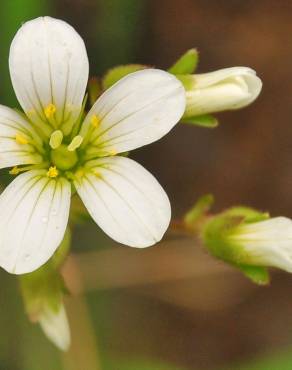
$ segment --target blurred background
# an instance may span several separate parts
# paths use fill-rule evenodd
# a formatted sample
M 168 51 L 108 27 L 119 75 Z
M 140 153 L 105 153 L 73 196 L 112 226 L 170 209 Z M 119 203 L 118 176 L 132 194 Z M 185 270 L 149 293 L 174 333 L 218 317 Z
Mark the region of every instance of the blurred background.
M 272 273 L 272 283 L 267 287 L 257 287 L 244 278 L 240 273 L 209 257 L 196 241 L 178 233 L 170 232 L 158 246 L 142 251 L 116 245 L 91 223 L 79 227 L 74 231 L 73 252 L 64 268 L 64 276 L 72 292 L 66 302 L 72 330 L 73 343 L 70 351 L 63 356 L 44 336 L 38 326 L 30 324 L 24 312 L 16 278 L 1 271 L 0 308 L 0 370 L 284 370 L 292 370 L 292 276 L 278 272 Z M 0 104 L 17 105 L 11 85 L 8 70 L 8 53 L 11 40 L 22 22 L 40 15 L 51 15 L 67 21 L 84 37 L 89 57 L 91 76 L 103 74 L 110 67 L 126 63 L 142 63 L 166 69 L 188 48 L 197 47 L 200 52 L 199 73 L 235 66 L 248 66 L 255 69 L 264 82 L 263 93 L 253 105 L 243 110 L 219 114 L 221 125 L 214 130 L 180 125 L 159 142 L 135 151 L 131 155 L 155 175 L 168 193 L 172 203 L 174 217 L 179 219 L 200 195 L 210 192 L 216 197 L 215 211 L 237 204 L 243 204 L 270 211 L 272 215 L 292 216 L 292 21 L 292 2 L 283 0 L 159 0 L 1 0 L 0 66 Z

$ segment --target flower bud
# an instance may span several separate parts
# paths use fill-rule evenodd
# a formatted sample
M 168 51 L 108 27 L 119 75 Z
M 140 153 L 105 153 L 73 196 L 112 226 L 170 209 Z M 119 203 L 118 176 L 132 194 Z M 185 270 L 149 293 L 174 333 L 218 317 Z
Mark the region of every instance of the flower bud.
M 26 310 L 31 321 L 35 323 L 39 323 L 46 336 L 62 351 L 66 351 L 70 345 L 70 330 L 68 321 L 63 302 L 63 297 L 65 289 L 62 277 L 59 272 L 54 269 L 50 263 L 31 273 L 20 276 L 21 290 Z
M 233 110 L 245 107 L 253 102 L 258 96 L 262 87 L 262 83 L 259 77 L 257 77 L 255 71 L 246 67 L 232 67 L 208 73 L 191 75 L 178 76 L 181 80 L 186 90 L 186 109 L 184 117 L 191 117 L 228 110 Z
M 285 217 L 268 218 L 267 214 L 259 212 L 249 208 L 241 207 L 237 207 L 226 211 L 219 215 L 212 217 L 205 225 L 202 235 L 204 244 L 211 253 L 218 258 L 237 266 L 251 266 L 274 267 L 284 270 L 288 272 L 292 272 L 292 220 Z

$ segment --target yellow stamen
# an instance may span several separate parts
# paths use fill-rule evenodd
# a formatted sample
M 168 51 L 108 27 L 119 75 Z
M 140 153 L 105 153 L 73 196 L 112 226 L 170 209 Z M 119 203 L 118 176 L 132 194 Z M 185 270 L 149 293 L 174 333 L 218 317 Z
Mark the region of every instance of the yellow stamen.
M 49 145 L 50 145 L 52 149 L 56 149 L 61 145 L 63 138 L 63 134 L 61 130 L 57 130 L 52 133 L 50 138 Z
M 47 172 L 47 176 L 51 178 L 54 178 L 58 176 L 59 175 L 59 171 L 57 170 L 56 166 L 51 166 Z
M 51 103 L 51 104 L 48 105 L 44 110 L 45 115 L 47 119 L 49 119 L 54 115 L 56 111 L 56 107 L 55 105 Z
M 75 136 L 71 142 L 68 147 L 68 151 L 75 151 L 81 144 L 83 140 L 83 137 L 79 135 Z
M 101 121 L 99 117 L 96 115 L 94 115 L 92 116 L 90 121 L 92 126 L 95 128 L 97 128 L 99 125 Z
M 9 172 L 9 174 L 14 175 L 15 175 L 19 174 L 20 170 L 17 166 L 13 167 Z
M 15 139 L 18 144 L 28 144 L 28 140 L 22 135 L 20 134 L 16 134 Z

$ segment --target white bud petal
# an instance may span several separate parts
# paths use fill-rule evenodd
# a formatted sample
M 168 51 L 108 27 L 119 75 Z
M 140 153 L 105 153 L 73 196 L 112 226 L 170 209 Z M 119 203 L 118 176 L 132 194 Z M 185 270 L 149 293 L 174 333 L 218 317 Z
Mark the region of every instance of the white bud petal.
M 204 74 L 192 75 L 193 83 L 191 88 L 187 90 L 186 94 L 187 104 L 185 115 L 189 117 L 199 115 L 227 110 L 232 110 L 241 108 L 250 104 L 258 97 L 262 87 L 262 82 L 256 75 L 255 71 L 246 67 L 235 67 L 224 69 L 209 73 Z
M 39 318 L 39 323 L 42 329 L 46 335 L 59 349 L 63 351 L 67 351 L 70 345 L 71 338 L 70 337 L 70 330 L 68 321 L 65 309 L 62 303 L 58 312 L 55 312 L 48 307 L 42 312 Z
M 248 224 L 244 224 L 237 228 L 236 232 L 230 237 L 230 241 L 235 242 L 241 246 L 247 254 L 253 265 L 276 267 L 292 273 L 292 220 L 284 217 L 278 217 L 255 223 Z

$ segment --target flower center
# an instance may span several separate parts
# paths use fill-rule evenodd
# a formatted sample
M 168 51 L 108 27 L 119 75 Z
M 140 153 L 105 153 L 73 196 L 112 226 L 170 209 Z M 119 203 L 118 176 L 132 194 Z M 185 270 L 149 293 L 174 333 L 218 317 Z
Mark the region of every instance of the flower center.
M 51 150 L 51 160 L 52 162 L 58 169 L 63 170 L 68 170 L 74 167 L 77 163 L 78 159 L 78 156 L 75 149 L 74 151 L 68 151 L 68 146 L 61 144 L 58 148 Z

